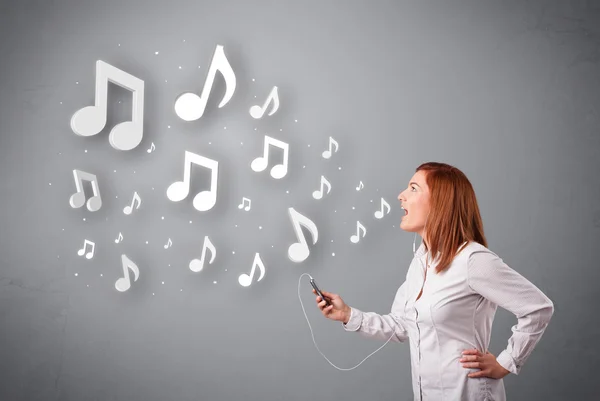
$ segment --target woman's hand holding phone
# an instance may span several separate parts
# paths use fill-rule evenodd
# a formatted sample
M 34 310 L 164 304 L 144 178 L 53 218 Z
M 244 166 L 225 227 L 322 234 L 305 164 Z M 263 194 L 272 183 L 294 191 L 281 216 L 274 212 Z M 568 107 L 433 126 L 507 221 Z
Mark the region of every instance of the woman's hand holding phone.
M 313 287 L 312 291 L 316 296 L 317 305 L 325 317 L 332 320 L 344 322 L 343 323 L 347 323 L 350 316 L 350 307 L 347 305 L 345 303 L 339 295 L 328 292 L 321 290 L 320 291 L 323 295 L 329 302 L 330 305 L 327 305 L 326 301 L 321 298 Z

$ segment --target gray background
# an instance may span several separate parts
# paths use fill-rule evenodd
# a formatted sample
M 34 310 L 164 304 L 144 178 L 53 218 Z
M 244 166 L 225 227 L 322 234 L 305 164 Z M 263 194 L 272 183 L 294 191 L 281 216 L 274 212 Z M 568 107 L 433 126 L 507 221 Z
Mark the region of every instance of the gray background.
M 600 391 L 595 374 L 599 361 L 598 285 L 600 268 L 595 252 L 600 242 L 600 96 L 599 51 L 600 3 L 592 1 L 376 1 L 3 1 L 0 10 L 0 400 L 278 400 L 343 399 L 412 400 L 408 344 L 389 344 L 353 371 L 337 371 L 317 352 L 297 293 L 301 273 L 311 273 L 323 289 L 340 294 L 350 306 L 386 314 L 411 260 L 413 234 L 399 229 L 400 209 L 396 198 L 422 161 L 442 161 L 464 170 L 475 188 L 491 250 L 544 291 L 556 304 L 553 320 L 519 376 L 504 377 L 509 400 L 587 399 Z M 108 144 L 108 130 L 131 115 L 131 93 L 113 84 L 109 88 L 109 120 L 102 134 L 87 138 L 75 136 L 68 125 L 75 110 L 94 103 L 94 63 L 99 58 L 146 81 L 144 140 L 135 150 L 120 153 Z M 300 293 L 319 348 L 340 368 L 351 368 L 382 344 L 343 331 L 340 323 L 324 319 L 316 307 L 307 276 L 301 278 Z M 205 214 L 194 210 L 189 198 L 177 204 L 166 199 L 167 186 L 182 176 L 184 149 L 220 161 L 218 204 Z M 194 123 L 178 119 L 172 106 L 182 91 L 201 91 L 216 44 L 222 44 L 239 82 L 231 103 L 218 109 L 225 84 L 218 75 L 205 115 Z M 296 240 L 287 212 L 291 205 L 318 223 L 320 237 L 308 260 L 297 265 L 287 259 L 287 247 Z M 261 154 L 265 133 L 290 143 L 290 171 L 281 181 L 251 170 L 250 162 Z M 73 168 L 97 173 L 104 203 L 99 212 L 71 208 L 67 201 L 74 191 Z M 490 351 L 496 355 L 505 347 L 516 317 L 500 308 L 495 320 Z M 141 277 L 125 294 L 114 290 L 123 252 L 140 266 Z M 274 116 L 254 121 L 247 112 L 250 106 L 263 103 L 273 84 L 279 86 L 281 107 Z M 218 248 L 215 263 L 194 274 L 186 266 L 199 255 L 206 234 Z M 249 272 L 256 251 L 267 266 L 263 281 L 241 288 L 236 277 Z M 332 192 L 319 202 L 311 198 L 322 173 L 333 183 Z M 97 242 L 96 254 L 91 261 L 76 255 L 86 238 Z M 208 173 L 193 170 L 192 194 L 208 186 Z M 330 161 L 320 157 L 331 134 L 341 145 Z M 372 217 L 382 195 L 393 207 L 382 221 Z M 142 198 L 142 207 L 129 216 L 122 214 L 136 190 Z M 369 229 L 362 242 L 350 243 L 358 219 Z M 250 212 L 237 209 L 243 195 L 254 201 Z M 361 179 L 366 187 L 358 193 L 355 189 Z M 113 243 L 120 231 L 124 243 Z M 174 246 L 162 248 L 170 236 Z M 154 141 L 156 152 L 145 152 Z

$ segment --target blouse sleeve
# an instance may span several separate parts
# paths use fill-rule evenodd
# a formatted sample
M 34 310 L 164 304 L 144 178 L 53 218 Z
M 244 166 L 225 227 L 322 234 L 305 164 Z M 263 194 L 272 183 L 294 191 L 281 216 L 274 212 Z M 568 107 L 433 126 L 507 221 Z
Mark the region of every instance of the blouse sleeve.
M 470 289 L 503 308 L 511 312 L 517 317 L 518 323 L 511 328 L 513 335 L 509 338 L 507 347 L 497 357 L 498 363 L 506 369 L 517 375 L 543 334 L 554 312 L 553 302 L 537 287 L 520 274 L 508 266 L 500 257 L 488 250 L 478 250 L 469 255 L 467 280 Z
M 408 339 L 408 335 L 404 318 L 404 308 L 406 296 L 406 280 L 398 289 L 389 314 L 381 315 L 374 312 L 364 312 L 356 308 L 351 307 L 351 314 L 347 324 L 341 323 L 343 327 L 346 331 L 356 331 L 364 337 L 386 341 L 392 337 L 391 342 L 403 342 Z

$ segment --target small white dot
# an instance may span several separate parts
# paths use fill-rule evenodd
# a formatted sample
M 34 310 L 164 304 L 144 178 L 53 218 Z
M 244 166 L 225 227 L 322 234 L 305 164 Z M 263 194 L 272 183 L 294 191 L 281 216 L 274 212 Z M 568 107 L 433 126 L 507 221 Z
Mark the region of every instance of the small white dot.
M 114 197 L 117 198 L 118 198 L 118 194 L 117 196 Z
M 171 265 L 172 264 L 168 264 L 169 268 Z
M 168 126 L 169 130 L 171 127 L 169 124 Z
M 280 131 L 282 131 L 282 128 L 280 128 Z
M 114 170 L 114 174 L 115 173 L 118 171 Z
M 370 200 L 371 204 L 373 201 L 374 200 Z
M 63 104 L 62 100 L 60 103 L 61 104 Z
M 352 209 L 355 210 L 355 207 L 353 205 Z
M 76 80 L 76 84 L 79 84 L 78 80 L 77 82 Z
M 146 241 L 146 244 L 148 244 L 148 241 Z
M 158 55 L 160 53 L 157 51 L 156 50 L 155 55 Z
M 258 128 L 253 129 L 256 131 L 257 129 Z
M 253 77 L 252 79 L 253 83 L 255 80 Z
M 49 183 L 50 187 L 52 185 L 50 181 Z
M 161 219 L 164 220 L 164 216 L 162 216 Z
M 154 187 L 152 187 L 152 190 L 154 190 Z
M 78 273 L 74 273 L 75 276 L 78 276 Z
M 331 240 L 332 244 L 334 241 L 335 240 Z
M 241 142 L 241 145 L 243 145 L 243 142 Z
M 100 276 L 102 277 L 103 275 L 101 272 Z
M 167 83 L 167 80 L 165 78 L 165 83 Z
M 200 66 L 197 67 L 200 68 Z
M 235 226 L 236 227 L 238 227 L 237 223 Z
M 183 42 L 185 42 L 185 39 L 183 39 Z
M 86 218 L 83 218 L 83 221 L 86 221 Z
M 235 251 L 232 251 L 232 254 L 235 254 Z
M 305 166 L 304 164 L 303 168 L 307 167 Z
M 272 245 L 272 249 L 274 246 L 275 245 Z
M 87 149 L 85 149 L 84 152 L 87 153 Z
M 262 229 L 262 226 L 259 226 L 259 229 Z
M 308 147 L 310 147 L 310 144 L 308 144 Z
M 226 126 L 223 128 L 226 129 Z
M 163 286 L 164 285 L 164 281 L 162 281 Z
M 339 171 L 340 170 L 343 168 L 339 167 Z
M 152 293 L 153 297 L 155 294 L 156 293 Z
M 62 231 L 66 230 L 64 229 L 63 227 Z
M 189 224 L 192 224 L 192 221 L 190 219 Z
M 297 118 L 296 120 L 295 118 L 295 122 L 298 122 Z
M 210 145 L 211 145 L 211 142 L 207 143 Z
M 89 287 L 89 284 L 86 286 Z
M 135 174 L 136 172 L 134 169 L 133 173 Z
M 180 292 L 184 290 L 182 289 L 180 289 Z
M 182 69 L 181 65 L 180 67 L 179 65 L 179 69 Z
M 118 44 L 119 48 L 121 45 L 122 44 Z
M 285 190 L 287 191 L 285 192 L 289 194 L 289 190 Z
M 334 210 L 334 214 L 335 213 L 338 211 Z
M 335 256 L 335 253 L 332 253 L 332 256 Z

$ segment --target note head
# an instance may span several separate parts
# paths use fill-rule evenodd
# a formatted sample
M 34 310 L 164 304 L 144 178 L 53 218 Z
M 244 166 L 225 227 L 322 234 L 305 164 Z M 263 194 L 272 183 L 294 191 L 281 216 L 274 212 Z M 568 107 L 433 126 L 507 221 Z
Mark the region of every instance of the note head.
M 85 203 L 85 196 L 83 192 L 77 192 L 71 196 L 69 202 L 72 208 L 78 208 L 82 207 Z
M 100 197 L 98 196 L 94 196 L 87 200 L 87 207 L 89 211 L 94 212 L 100 209 L 102 205 L 102 202 Z
M 308 258 L 310 252 L 308 246 L 298 242 L 299 243 L 293 243 L 288 249 L 288 258 L 292 261 L 296 263 L 302 262 Z
M 383 212 L 379 211 L 376 211 L 374 214 L 374 215 L 377 219 L 381 219 L 383 216 Z
M 107 118 L 106 111 L 94 106 L 87 106 L 75 112 L 70 121 L 71 128 L 74 133 L 80 136 L 92 136 L 101 132 L 105 126 Z
M 142 122 L 126 121 L 114 126 L 109 135 L 109 142 L 114 149 L 125 151 L 128 151 L 138 146 L 141 142 L 143 137 Z
M 189 263 L 189 267 L 192 272 L 200 272 L 203 268 L 203 263 L 198 259 L 194 259 Z
M 276 179 L 280 179 L 284 177 L 287 173 L 287 166 L 283 164 L 278 164 L 280 165 L 276 165 L 272 168 L 270 173 L 272 177 Z
M 188 92 L 182 94 L 176 99 L 174 107 L 176 114 L 182 119 L 186 121 L 194 121 L 199 119 L 203 115 L 206 104 L 206 101 L 203 101 L 199 96 L 194 93 Z
M 258 157 L 252 161 L 251 166 L 252 170 L 256 172 L 260 172 L 265 170 L 268 164 L 268 160 L 266 158 L 262 157 Z
M 331 151 L 327 150 L 323 152 L 322 155 L 323 158 L 328 159 L 331 157 Z
M 182 181 L 178 181 L 173 183 L 168 187 L 167 192 L 167 197 L 172 201 L 176 202 L 180 201 L 184 199 L 188 196 L 189 192 L 189 185 Z
M 264 110 L 262 110 L 260 106 L 256 105 L 255 105 L 251 107 L 249 111 L 250 115 L 255 119 L 259 119 L 263 116 L 264 112 Z
M 318 200 L 322 198 L 323 196 L 322 192 L 318 191 L 314 191 L 313 194 L 313 198 Z
M 201 211 L 206 211 L 211 209 L 216 203 L 216 194 L 211 191 L 203 191 L 197 194 L 196 194 L 193 200 L 193 206 L 196 210 Z

